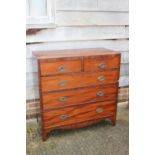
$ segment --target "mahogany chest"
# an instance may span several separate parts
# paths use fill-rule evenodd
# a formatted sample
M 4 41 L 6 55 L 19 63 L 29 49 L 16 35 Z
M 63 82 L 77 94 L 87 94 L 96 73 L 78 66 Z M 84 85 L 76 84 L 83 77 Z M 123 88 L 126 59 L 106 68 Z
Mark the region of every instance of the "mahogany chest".
M 84 127 L 90 125 L 94 124 L 106 118 L 110 119 L 113 125 L 115 125 L 116 119 L 117 103 L 118 85 L 120 65 L 120 54 L 110 50 L 104 49 L 75 49 L 71 50 L 49 51 L 39 51 L 33 52 L 37 59 L 38 65 L 39 88 L 40 96 L 40 111 L 41 117 L 42 137 L 43 141 L 45 141 L 49 132 L 56 129 L 67 129 Z

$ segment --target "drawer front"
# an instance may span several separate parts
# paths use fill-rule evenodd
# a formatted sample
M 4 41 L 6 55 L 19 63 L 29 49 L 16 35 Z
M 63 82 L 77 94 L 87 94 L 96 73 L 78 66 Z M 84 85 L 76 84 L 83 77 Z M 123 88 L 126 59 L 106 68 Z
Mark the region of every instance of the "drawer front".
M 43 113 L 44 127 L 45 128 L 56 127 L 64 125 L 77 123 L 80 122 L 85 121 L 102 118 L 114 115 L 115 114 L 116 106 L 116 101 L 105 101 L 107 102 L 102 102 L 91 104 L 75 106 L 64 108 L 56 110 L 54 110 L 46 112 Z
M 61 74 L 75 72 L 81 72 L 81 60 L 79 59 L 75 60 L 66 60 L 51 62 L 41 62 L 40 65 L 40 72 L 41 76 L 51 75 L 56 74 Z
M 120 55 L 114 55 L 112 56 L 107 56 L 95 57 L 85 58 L 84 61 L 84 71 L 88 72 L 91 71 L 100 71 L 110 69 L 119 68 L 120 64 Z
M 43 109 L 46 110 L 54 108 L 62 107 L 63 106 L 68 106 L 83 103 L 97 102 L 101 101 L 110 100 L 116 100 L 117 96 L 117 85 L 111 85 L 108 87 L 103 87 L 101 84 L 100 86 L 90 87 L 92 88 L 87 88 L 72 90 L 58 92 L 43 94 L 42 97 Z
M 54 91 L 57 90 L 69 89 L 74 88 L 83 87 L 95 85 L 105 84 L 116 83 L 118 81 L 119 75 L 119 71 L 117 70 L 113 70 L 111 71 L 107 71 L 92 73 L 86 73 L 74 74 L 58 76 L 46 77 L 41 77 L 41 82 L 42 92 Z

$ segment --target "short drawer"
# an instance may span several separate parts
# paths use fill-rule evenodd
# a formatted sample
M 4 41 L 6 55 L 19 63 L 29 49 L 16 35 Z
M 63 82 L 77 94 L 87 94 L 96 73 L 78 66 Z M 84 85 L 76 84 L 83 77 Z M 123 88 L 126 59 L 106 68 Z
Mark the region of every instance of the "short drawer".
M 47 62 L 49 61 L 41 62 L 40 65 L 40 72 L 41 76 L 51 75 L 58 74 L 70 73 L 73 72 L 73 73 L 76 72 L 80 72 L 81 70 L 81 62 L 80 57 L 79 59 L 73 60 L 63 60 L 59 61 Z
M 60 90 L 69 89 L 73 88 L 84 87 L 96 85 L 105 84 L 115 83 L 118 81 L 119 75 L 119 71 L 117 70 L 110 70 L 112 71 L 107 71 L 91 73 L 85 73 L 73 74 L 67 75 L 55 76 L 45 77 L 41 77 L 41 90 L 42 92 L 46 92 Z
M 45 110 L 54 109 L 52 108 L 57 108 L 65 106 L 69 106 L 83 103 L 87 103 L 103 101 L 108 100 L 116 100 L 117 96 L 118 83 L 114 85 L 109 85 L 108 87 L 104 87 L 101 85 L 93 87 L 87 88 L 82 88 L 80 89 L 63 91 L 51 93 L 47 93 L 42 95 L 42 99 L 43 109 Z
M 102 102 L 91 104 L 82 105 L 69 107 L 56 110 L 48 111 L 43 113 L 44 127 L 47 129 L 51 127 L 56 127 L 71 124 L 78 123 L 84 121 L 85 121 L 102 118 L 114 115 L 116 108 L 116 101 L 105 101 L 107 102 Z
M 119 68 L 120 64 L 120 55 L 105 55 L 107 56 L 103 56 L 97 57 L 99 56 L 93 57 L 89 57 L 84 59 L 84 71 L 88 72 L 91 71 L 100 71 L 104 70 L 111 69 Z

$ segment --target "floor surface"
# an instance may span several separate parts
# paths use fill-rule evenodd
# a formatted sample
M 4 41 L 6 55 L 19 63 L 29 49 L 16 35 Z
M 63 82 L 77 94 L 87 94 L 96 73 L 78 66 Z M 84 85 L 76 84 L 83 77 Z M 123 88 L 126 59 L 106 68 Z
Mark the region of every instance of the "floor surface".
M 123 104 L 118 107 L 117 117 L 117 121 L 116 126 L 112 126 L 110 121 L 103 121 L 98 124 L 84 128 L 80 129 L 79 129 L 60 131 L 51 132 L 46 142 L 42 142 L 40 134 L 40 129 L 36 121 L 36 120 L 27 121 L 27 155 L 128 155 L 129 147 L 129 136 L 128 113 L 128 109 L 126 105 Z

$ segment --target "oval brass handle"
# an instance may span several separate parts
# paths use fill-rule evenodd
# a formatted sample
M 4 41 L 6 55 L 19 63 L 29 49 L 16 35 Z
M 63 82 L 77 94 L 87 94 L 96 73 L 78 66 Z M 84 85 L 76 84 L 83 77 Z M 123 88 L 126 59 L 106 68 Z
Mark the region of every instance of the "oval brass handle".
M 97 94 L 99 96 L 103 96 L 104 94 L 104 92 L 102 91 L 98 91 Z
M 102 63 L 101 63 L 97 66 L 101 69 L 104 69 L 106 65 Z
M 68 118 L 69 116 L 67 114 L 63 114 L 62 116 L 61 114 L 59 118 L 62 120 L 64 120 Z
M 103 108 L 97 108 L 96 111 L 98 113 L 102 113 L 104 111 Z
M 63 66 L 59 66 L 58 69 L 60 72 L 64 72 L 65 71 L 65 67 Z
M 66 86 L 67 84 L 67 82 L 63 80 L 59 82 L 59 85 L 62 86 Z
M 61 97 L 60 96 L 59 101 L 64 102 L 67 100 L 67 97 Z
M 105 79 L 104 76 L 100 76 L 96 79 L 98 79 L 98 81 L 103 81 Z

